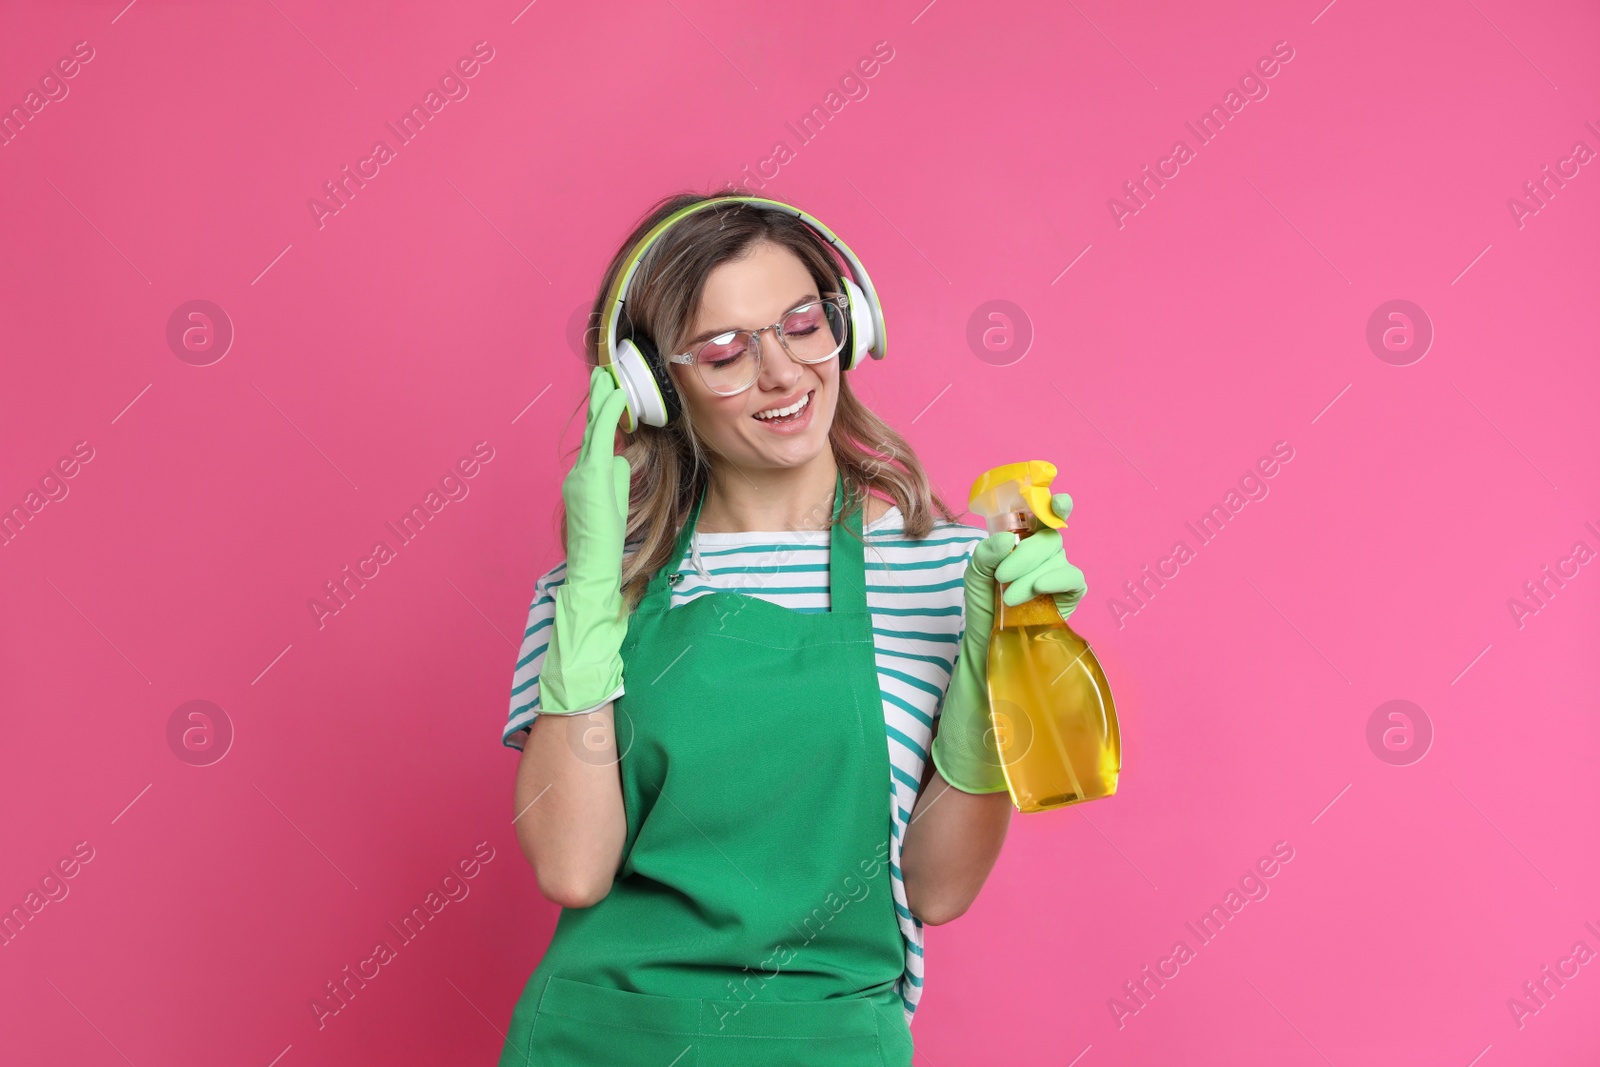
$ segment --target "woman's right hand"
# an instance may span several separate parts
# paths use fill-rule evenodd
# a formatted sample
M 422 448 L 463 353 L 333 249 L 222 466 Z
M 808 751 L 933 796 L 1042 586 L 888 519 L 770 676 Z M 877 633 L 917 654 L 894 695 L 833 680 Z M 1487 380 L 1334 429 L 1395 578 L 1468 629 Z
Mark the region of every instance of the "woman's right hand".
M 566 509 L 567 555 L 565 579 L 555 592 L 556 612 L 550 642 L 540 674 L 540 712 L 550 714 L 571 714 L 593 710 L 620 693 L 622 684 L 620 649 L 627 625 L 620 587 L 631 471 L 628 461 L 614 452 L 615 437 L 626 399 L 608 369 L 596 366 L 591 373 L 586 427 L 576 462 L 563 481 L 562 494 Z
M 566 509 L 568 572 L 570 582 L 575 562 L 583 574 L 596 576 L 614 573 L 620 578 L 631 476 L 629 461 L 614 454 L 614 442 L 626 398 L 609 371 L 597 366 L 591 373 L 586 427 L 576 462 L 563 481 L 562 494 Z

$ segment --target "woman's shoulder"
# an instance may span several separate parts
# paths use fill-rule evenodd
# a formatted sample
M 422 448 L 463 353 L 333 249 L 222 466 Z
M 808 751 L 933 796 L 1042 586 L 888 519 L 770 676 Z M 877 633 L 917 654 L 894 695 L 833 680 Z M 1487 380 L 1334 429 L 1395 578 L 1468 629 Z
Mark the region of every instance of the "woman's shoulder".
M 907 535 L 904 528 L 904 516 L 896 503 L 870 497 L 868 503 L 866 533 L 882 542 L 897 544 L 903 547 L 925 546 L 950 551 L 968 551 L 986 536 L 985 529 L 937 517 L 927 535 L 922 538 L 913 538 Z
M 865 520 L 868 527 L 875 525 L 885 518 L 890 511 L 894 511 L 897 517 L 900 513 L 898 507 L 892 500 L 869 494 L 867 498 Z

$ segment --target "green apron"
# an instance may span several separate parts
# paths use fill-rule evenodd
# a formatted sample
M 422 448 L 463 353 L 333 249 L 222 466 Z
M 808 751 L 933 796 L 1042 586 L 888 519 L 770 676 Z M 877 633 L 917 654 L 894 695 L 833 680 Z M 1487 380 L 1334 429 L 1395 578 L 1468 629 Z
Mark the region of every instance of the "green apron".
M 800 613 L 747 594 L 718 590 L 671 608 L 671 588 L 700 513 L 703 492 L 678 538 L 671 564 L 658 571 L 630 621 L 622 650 L 629 685 L 614 707 L 627 826 L 622 864 L 607 896 L 591 908 L 563 909 L 551 942 L 515 1007 L 499 1067 L 910 1067 L 913 1043 L 896 985 L 906 958 L 893 903 L 888 862 L 890 765 L 864 573 L 861 506 L 831 527 L 828 612 Z M 843 478 L 836 478 L 835 520 L 844 504 Z

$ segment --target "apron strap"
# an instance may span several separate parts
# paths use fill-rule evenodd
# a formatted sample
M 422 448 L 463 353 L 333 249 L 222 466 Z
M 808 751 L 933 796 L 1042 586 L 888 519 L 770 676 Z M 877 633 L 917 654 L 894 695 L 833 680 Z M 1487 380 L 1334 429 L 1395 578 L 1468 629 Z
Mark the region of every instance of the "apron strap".
M 841 472 L 837 477 L 834 506 L 834 523 L 831 528 L 829 573 L 830 612 L 865 614 L 867 609 L 864 563 L 863 522 L 865 500 L 852 510 L 844 522 L 836 521 L 844 505 L 844 483 Z
M 830 611 L 864 613 L 867 609 L 864 570 L 863 507 L 856 507 L 843 523 L 834 521 L 831 526 L 829 572 L 830 594 Z M 670 577 L 677 573 L 688 549 L 706 493 L 704 485 L 680 531 L 668 563 L 653 576 L 639 605 L 638 611 L 666 611 L 670 603 Z M 844 503 L 844 483 L 841 471 L 836 473 L 833 518 L 837 520 Z

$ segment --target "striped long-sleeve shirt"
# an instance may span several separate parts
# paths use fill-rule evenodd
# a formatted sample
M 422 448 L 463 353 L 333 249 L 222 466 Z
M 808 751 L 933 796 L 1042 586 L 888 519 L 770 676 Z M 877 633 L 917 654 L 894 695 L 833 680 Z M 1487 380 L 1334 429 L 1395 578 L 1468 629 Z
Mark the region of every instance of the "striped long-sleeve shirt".
M 906 538 L 899 507 L 892 507 L 865 528 L 865 572 L 890 763 L 888 798 L 891 811 L 889 849 L 892 896 L 905 947 L 905 966 L 897 987 L 909 1022 L 920 1000 L 924 974 L 923 923 L 908 910 L 900 863 L 901 847 L 928 760 L 934 721 L 941 711 L 964 625 L 964 574 L 974 548 L 986 535 L 980 528 L 940 521 L 922 541 Z M 697 532 L 685 580 L 671 590 L 673 608 L 714 590 L 735 590 L 801 612 L 827 611 L 829 534 L 819 530 L 786 532 Z M 564 561 L 538 579 L 513 679 L 509 717 L 502 734 L 503 745 L 520 750 L 539 707 L 539 675 L 554 617 L 554 591 L 565 579 Z

